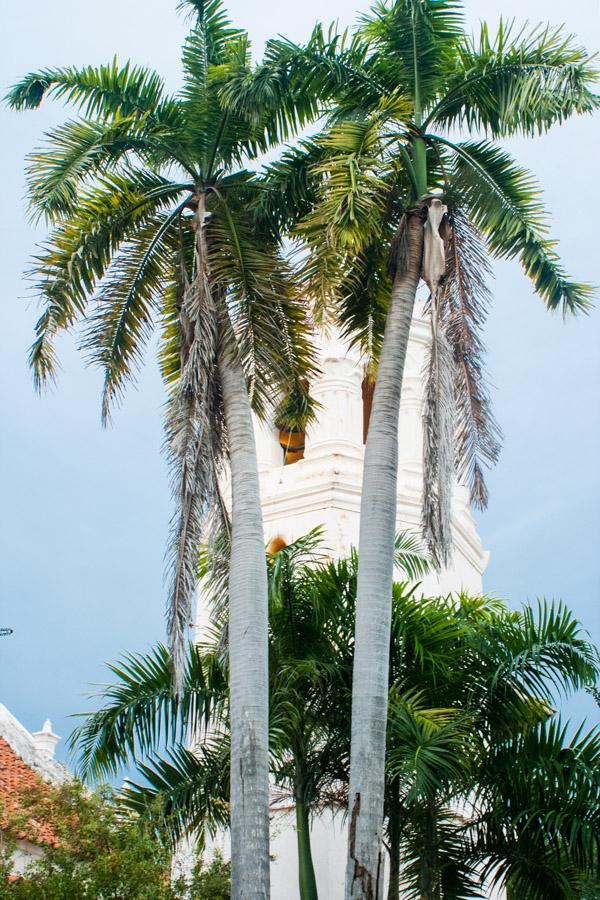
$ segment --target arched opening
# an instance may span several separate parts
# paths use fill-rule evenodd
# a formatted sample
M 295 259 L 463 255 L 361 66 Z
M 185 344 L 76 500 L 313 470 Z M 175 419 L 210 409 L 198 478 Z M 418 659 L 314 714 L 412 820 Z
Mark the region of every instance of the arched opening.
M 306 435 L 305 431 L 280 429 L 279 434 L 279 440 L 280 446 L 283 452 L 283 461 L 284 465 L 292 464 L 304 458 Z
M 283 453 L 283 464 L 288 465 L 298 462 L 304 458 L 306 439 L 306 428 L 313 415 L 312 409 L 313 403 L 309 394 L 309 385 L 307 379 L 295 383 L 284 397 L 277 410 L 275 423 L 279 433 L 279 443 Z

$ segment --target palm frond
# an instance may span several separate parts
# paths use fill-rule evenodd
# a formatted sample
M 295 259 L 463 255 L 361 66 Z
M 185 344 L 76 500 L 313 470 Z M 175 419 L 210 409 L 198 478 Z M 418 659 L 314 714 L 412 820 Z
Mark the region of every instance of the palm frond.
M 561 602 L 550 602 L 543 600 L 532 606 L 527 606 L 516 616 L 505 621 L 502 628 L 503 645 L 495 682 L 500 683 L 515 679 L 518 691 L 543 697 L 564 695 L 596 682 L 600 671 L 600 658 L 597 651 L 583 633 L 581 625 L 570 610 Z
M 408 532 L 404 531 L 397 534 L 395 540 L 394 560 L 395 566 L 405 572 L 410 580 L 414 581 L 426 575 L 430 570 L 431 563 L 427 556 L 423 553 L 421 542 L 418 537 Z
M 333 23 L 325 32 L 321 24 L 316 24 L 306 45 L 300 45 L 286 39 L 271 40 L 267 43 L 264 56 L 265 68 L 270 75 L 259 73 L 266 81 L 267 89 L 276 91 L 281 98 L 289 121 L 300 128 L 307 122 L 316 118 L 315 113 L 321 109 L 326 110 L 333 121 L 337 115 L 334 103 L 343 102 L 345 109 L 351 108 L 363 110 L 375 107 L 384 88 L 383 84 L 377 82 L 376 73 L 366 68 L 367 44 L 358 34 L 351 38 L 347 32 L 340 32 Z M 254 99 L 254 95 L 248 92 L 247 100 L 250 104 Z
M 94 178 L 101 179 L 129 156 L 170 157 L 178 157 L 175 150 L 167 152 L 165 135 L 151 134 L 143 118 L 134 115 L 127 117 L 116 116 L 109 122 L 86 120 L 75 120 L 58 127 L 48 136 L 45 148 L 28 156 L 28 191 L 32 212 L 37 216 L 43 216 L 51 222 L 76 214 L 80 191 L 85 185 L 89 187 Z
M 487 281 L 490 271 L 486 248 L 478 232 L 461 210 L 449 203 L 449 229 L 446 276 L 441 290 L 442 326 L 451 348 L 454 362 L 454 393 L 456 408 L 456 472 L 458 477 L 466 479 L 472 501 L 477 508 L 484 508 L 488 502 L 483 469 L 496 463 L 500 450 L 501 432 L 491 413 L 483 362 L 484 349 L 480 332 L 486 320 L 490 297 Z
M 363 248 L 362 253 L 350 255 L 338 278 L 338 316 L 343 336 L 354 346 L 359 347 L 363 354 L 368 375 L 374 377 L 381 348 L 391 287 L 391 280 L 386 263 L 388 252 L 388 242 L 384 240 L 376 240 Z
M 285 393 L 316 372 L 306 309 L 294 282 L 290 268 L 283 258 L 278 244 L 257 232 L 249 209 L 244 201 L 249 184 L 237 176 L 223 184 L 207 230 L 211 275 L 224 292 L 233 329 L 229 332 L 230 350 L 243 366 L 253 407 L 260 416 L 272 405 L 279 389 Z
M 593 292 L 590 286 L 569 280 L 554 249 L 555 243 L 548 238 L 545 212 L 539 200 L 539 190 L 530 174 L 516 165 L 508 153 L 487 142 L 466 142 L 455 144 L 438 137 L 435 141 L 451 148 L 453 152 L 451 163 L 453 187 L 463 200 L 471 219 L 485 236 L 490 250 L 498 257 L 518 258 L 537 292 L 551 310 L 561 308 L 564 314 L 588 310 Z
M 600 849 L 600 820 L 598 816 L 600 736 L 597 727 L 585 734 L 580 729 L 569 739 L 566 725 L 557 719 L 543 724 L 496 747 L 485 761 L 482 777 L 482 814 L 477 822 L 474 836 L 476 852 L 488 857 L 487 869 L 496 881 L 504 881 L 526 898 L 573 897 L 581 873 L 595 873 Z
M 104 371 L 104 381 L 102 397 L 102 419 L 105 423 L 109 420 L 112 408 L 122 397 L 128 383 L 133 380 L 143 358 L 143 352 L 153 330 L 154 320 L 164 298 L 169 270 L 173 255 L 173 241 L 170 232 L 181 212 L 180 205 L 173 212 L 157 216 L 126 243 L 114 257 L 97 294 L 95 308 L 87 318 L 83 346 L 89 352 L 90 361 L 101 366 Z
M 54 375 L 53 340 L 57 333 L 72 326 L 84 315 L 98 285 L 105 275 L 111 259 L 126 238 L 135 241 L 138 234 L 165 205 L 169 205 L 185 186 L 173 184 L 157 176 L 139 171 L 131 171 L 124 174 L 107 176 L 93 188 L 79 195 L 75 211 L 53 231 L 35 260 L 30 274 L 45 309 L 36 327 L 36 340 L 30 351 L 30 360 L 37 388 Z
M 116 775 L 120 767 L 137 762 L 155 752 L 161 745 L 187 740 L 223 717 L 227 706 L 227 674 L 216 656 L 205 649 L 190 645 L 186 665 L 183 689 L 179 698 L 174 697 L 171 688 L 171 663 L 169 651 L 163 645 L 159 645 L 147 654 L 131 654 L 108 668 L 118 681 L 105 687 L 95 698 L 101 698 L 102 706 L 97 712 L 78 714 L 86 720 L 74 730 L 69 741 L 71 749 L 79 754 L 78 770 L 83 777 L 95 779 Z
M 407 92 L 414 100 L 417 117 L 436 93 L 444 71 L 455 54 L 457 43 L 463 38 L 464 28 L 462 4 L 453 0 L 395 0 L 391 3 L 378 0 L 367 15 L 362 18 L 360 31 L 372 46 L 372 64 L 377 75 L 389 85 L 405 84 Z
M 600 100 L 593 90 L 598 74 L 593 58 L 564 29 L 541 25 L 516 31 L 514 23 L 501 20 L 495 36 L 491 36 L 487 25 L 483 22 L 478 40 L 466 38 L 459 46 L 454 68 L 450 73 L 445 94 L 429 115 L 428 121 L 447 127 L 463 126 L 472 131 L 480 129 L 495 137 L 500 137 L 518 133 L 532 136 L 575 114 L 589 113 L 598 108 Z
M 145 784 L 127 783 L 121 792 L 120 799 L 124 806 L 142 816 L 155 815 L 158 804 L 161 825 L 167 828 L 175 842 L 184 837 L 195 833 L 201 840 L 205 829 L 214 835 L 217 830 L 227 829 L 229 825 L 229 740 L 224 737 L 214 737 L 192 751 L 182 745 L 175 745 L 164 758 L 158 757 L 151 762 L 139 766 L 139 773 L 144 779 Z
M 134 114 L 151 115 L 154 121 L 177 126 L 180 121 L 176 104 L 164 95 L 163 81 L 157 73 L 150 69 L 139 66 L 132 66 L 130 61 L 119 67 L 116 57 L 111 63 L 97 67 L 89 66 L 79 69 L 72 67 L 49 69 L 31 73 L 10 89 L 6 99 L 11 107 L 20 110 L 37 108 L 45 97 L 53 97 L 78 108 L 86 118 L 128 117 Z
M 435 795 L 439 791 L 447 791 L 449 785 L 459 783 L 463 776 L 466 763 L 464 759 L 465 737 L 471 725 L 469 718 L 461 714 L 458 710 L 428 708 L 422 696 L 414 691 L 400 692 L 394 688 L 390 695 L 388 755 L 387 765 L 392 778 L 400 778 L 402 783 L 403 803 L 414 803 Z
M 207 276 L 207 258 L 203 233 L 203 215 L 199 219 L 194 279 L 187 288 L 180 313 L 181 341 L 181 372 L 172 390 L 167 409 L 166 434 L 166 449 L 172 470 L 172 487 L 177 506 L 172 522 L 168 566 L 170 582 L 167 612 L 167 629 L 173 660 L 174 687 L 176 692 L 181 691 L 188 630 L 191 624 L 192 602 L 198 579 L 197 553 L 210 512 L 217 509 L 218 480 L 225 450 L 224 424 L 218 370 L 219 325 L 216 303 Z

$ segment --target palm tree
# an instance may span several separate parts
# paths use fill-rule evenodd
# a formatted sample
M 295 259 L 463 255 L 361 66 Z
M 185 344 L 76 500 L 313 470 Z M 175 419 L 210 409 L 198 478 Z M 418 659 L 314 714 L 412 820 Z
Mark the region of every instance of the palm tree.
M 397 496 L 398 417 L 404 364 L 416 292 L 421 278 L 428 284 L 432 336 L 424 417 L 423 531 L 435 564 L 447 565 L 451 549 L 450 504 L 453 476 L 466 478 L 474 504 L 484 507 L 488 498 L 482 470 L 497 459 L 500 434 L 491 414 L 482 368 L 482 345 L 480 335 L 490 298 L 486 282 L 490 256 L 518 259 L 547 307 L 568 314 L 588 308 L 591 289 L 566 277 L 547 232 L 546 217 L 535 182 L 496 141 L 514 134 L 533 136 L 574 114 L 592 112 L 599 104 L 591 89 L 596 74 L 591 57 L 560 29 L 545 27 L 518 31 L 502 22 L 494 38 L 484 24 L 478 39 L 467 37 L 458 0 L 392 0 L 375 4 L 350 40 L 330 29 L 327 35 L 318 27 L 306 47 L 278 40 L 267 47 L 266 63 L 255 83 L 229 85 L 231 107 L 241 110 L 289 81 L 321 98 L 329 117 L 323 135 L 303 144 L 277 164 L 275 174 L 299 208 L 316 194 L 317 203 L 298 231 L 308 245 L 306 279 L 318 301 L 334 299 L 347 333 L 363 344 L 372 370 L 377 356 L 377 375 L 365 454 L 361 508 L 360 557 L 354 674 L 352 766 L 347 899 L 374 896 L 383 818 L 387 680 Z M 313 181 L 302 179 L 303 166 L 312 166 Z M 455 130 L 467 131 L 468 140 L 454 139 Z
M 194 19 L 183 52 L 184 87 L 176 96 L 167 95 L 156 72 L 131 65 L 46 70 L 28 75 L 9 92 L 8 102 L 17 109 L 36 108 L 48 94 L 68 101 L 84 114 L 52 131 L 45 147 L 30 157 L 29 190 L 33 212 L 47 219 L 53 229 L 33 268 L 43 307 L 30 357 L 37 386 L 53 378 L 57 367 L 52 343 L 59 332 L 85 322 L 83 349 L 105 370 L 102 412 L 105 421 L 138 367 L 153 327 L 159 327 L 161 368 L 169 391 L 166 447 L 173 466 L 176 509 L 172 530 L 168 627 L 175 691 L 180 692 L 197 571 L 197 547 L 209 519 L 228 528 L 228 517 L 218 484 L 228 456 L 232 497 L 231 552 L 229 575 L 229 619 L 233 897 L 268 897 L 268 737 L 267 586 L 257 465 L 251 409 L 262 415 L 278 392 L 302 385 L 311 365 L 301 305 L 292 291 L 288 268 L 280 253 L 277 222 L 257 211 L 268 184 L 243 168 L 245 160 L 263 150 L 285 125 L 272 106 L 256 124 L 225 111 L 218 97 L 225 81 L 250 70 L 248 36 L 227 21 L 220 0 L 187 0 Z

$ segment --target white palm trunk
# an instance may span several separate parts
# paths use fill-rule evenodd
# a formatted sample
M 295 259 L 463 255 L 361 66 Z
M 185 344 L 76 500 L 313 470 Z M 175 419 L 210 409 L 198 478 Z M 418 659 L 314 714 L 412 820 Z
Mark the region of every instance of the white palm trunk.
M 383 817 L 390 630 L 397 501 L 398 429 L 402 380 L 415 298 L 420 276 L 423 241 L 423 222 L 419 213 L 413 213 L 407 220 L 408 259 L 406 269 L 394 279 L 376 382 L 365 454 L 362 486 L 352 702 L 352 728 L 349 803 L 349 834 L 345 897 L 349 900 L 376 900 L 382 891 L 381 844 Z
M 229 446 L 232 490 L 232 529 L 229 586 L 229 659 L 231 735 L 231 830 L 232 900 L 269 900 L 269 794 L 268 733 L 268 614 L 267 579 L 257 459 L 251 409 L 245 379 L 239 364 L 221 358 L 219 365 Z

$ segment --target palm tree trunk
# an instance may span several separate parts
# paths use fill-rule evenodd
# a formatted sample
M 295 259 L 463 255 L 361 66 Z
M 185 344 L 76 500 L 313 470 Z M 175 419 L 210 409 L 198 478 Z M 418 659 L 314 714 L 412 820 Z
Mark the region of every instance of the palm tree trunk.
M 396 804 L 389 811 L 389 821 L 388 826 L 390 847 L 389 851 L 390 867 L 387 900 L 399 900 L 400 896 L 400 810 Z
M 362 488 L 353 679 L 348 858 L 346 876 L 346 900 L 377 900 L 383 816 L 385 755 L 387 715 L 390 626 L 397 499 L 398 425 L 402 379 L 415 298 L 420 276 L 423 241 L 423 220 L 419 210 L 408 214 L 407 227 L 408 256 L 405 267 L 395 275 L 390 301 L 383 344 L 379 363 L 365 454 Z
M 300 900 L 318 900 L 318 894 L 311 848 L 309 813 L 309 807 L 296 796 L 296 820 Z
M 436 799 L 434 796 L 427 801 L 425 811 L 425 825 L 423 839 L 423 848 L 420 863 L 420 875 L 419 879 L 421 900 L 434 900 L 435 890 L 435 884 L 438 876 L 437 861 L 437 828 Z
M 267 900 L 269 896 L 269 774 L 268 745 L 268 618 L 267 579 L 257 460 L 251 409 L 245 380 L 240 364 L 228 360 L 222 352 L 219 365 L 229 446 L 232 490 L 232 528 L 229 582 L 229 657 L 231 744 L 231 830 L 232 900 Z

